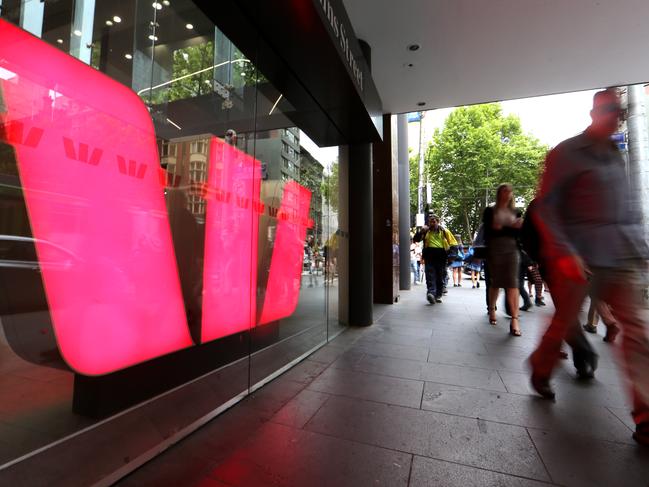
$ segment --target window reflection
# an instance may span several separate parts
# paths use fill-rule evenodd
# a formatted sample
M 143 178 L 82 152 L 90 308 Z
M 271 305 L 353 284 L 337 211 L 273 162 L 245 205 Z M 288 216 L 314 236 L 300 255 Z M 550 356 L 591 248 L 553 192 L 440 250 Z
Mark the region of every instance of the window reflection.
M 98 0 L 94 3 L 63 0 L 52 2 L 2 0 L 2 18 L 25 28 L 54 48 L 45 58 L 52 61 L 54 53 L 70 61 L 70 68 L 40 72 L 38 48 L 29 58 L 30 73 L 43 74 L 39 80 L 10 70 L 5 54 L 0 54 L 0 298 L 0 372 L 9 377 L 18 368 L 32 377 L 53 376 L 61 384 L 54 392 L 56 407 L 36 400 L 22 403 L 15 416 L 2 419 L 17 427 L 20 418 L 38 410 L 71 427 L 60 434 L 67 435 L 84 422 L 68 421 L 72 415 L 72 375 L 64 365 L 64 357 L 80 374 L 107 373 L 137 363 L 125 358 L 130 350 L 148 349 L 146 359 L 182 348 L 214 342 L 223 344 L 212 357 L 215 368 L 249 356 L 252 373 L 221 379 L 238 394 L 326 340 L 328 320 L 338 323 L 336 277 L 337 223 L 331 160 L 325 163 L 293 121 L 298 119 L 289 100 L 258 72 L 254 64 L 190 1 L 137 2 L 133 0 Z M 0 396 L 18 404 L 18 398 L 36 396 L 40 381 L 20 380 L 20 387 L 0 386 Z M 125 354 L 108 367 L 91 368 L 116 350 Z M 178 333 L 172 345 L 160 346 L 167 325 Z M 91 354 L 92 367 L 81 365 L 92 339 L 100 353 Z M 0 457 L 0 463 L 28 452 L 18 447 Z M 67 327 L 71 342 L 67 345 L 54 332 Z M 37 447 L 52 441 L 49 432 L 42 431 Z M 29 179 L 21 168 L 37 168 L 36 178 Z M 0 29 L 0 51 L 7 46 L 4 29 Z M 75 72 L 76 84 L 66 86 L 68 73 Z M 49 160 L 48 166 L 37 166 L 39 160 Z M 62 54 L 78 57 L 82 65 Z M 59 353 L 66 346 L 75 353 Z

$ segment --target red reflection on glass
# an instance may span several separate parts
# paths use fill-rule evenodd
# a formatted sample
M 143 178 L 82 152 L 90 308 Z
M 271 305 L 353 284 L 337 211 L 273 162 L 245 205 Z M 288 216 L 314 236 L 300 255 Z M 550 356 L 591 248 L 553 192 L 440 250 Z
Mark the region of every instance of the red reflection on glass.
M 311 192 L 294 181 L 288 181 L 284 187 L 281 205 L 277 216 L 278 220 L 276 234 L 263 310 L 261 315 L 260 324 L 268 323 L 289 316 L 295 311 L 299 297 L 306 230 L 310 226 L 309 215 Z
M 60 352 L 71 368 L 85 375 L 105 374 L 192 345 L 186 320 L 163 193 L 157 170 L 159 166 L 154 129 L 147 108 L 131 90 L 5 21 L 0 20 L 0 90 L 6 111 L 0 118 L 0 132 L 14 146 L 39 261 L 58 264 L 40 267 Z M 65 262 L 53 249 L 66 249 Z
M 256 259 L 258 248 L 259 214 L 263 209 L 259 200 L 261 176 L 261 165 L 259 161 L 217 138 L 212 138 L 210 142 L 210 153 L 207 198 L 203 303 L 201 341 L 205 342 L 249 329 L 255 323 L 257 270 Z

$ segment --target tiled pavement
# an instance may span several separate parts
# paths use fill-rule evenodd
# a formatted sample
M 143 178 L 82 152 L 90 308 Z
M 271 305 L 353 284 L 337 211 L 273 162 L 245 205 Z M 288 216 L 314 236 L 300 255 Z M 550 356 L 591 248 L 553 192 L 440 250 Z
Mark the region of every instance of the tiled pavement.
M 443 303 L 431 306 L 425 302 L 421 285 L 402 293 L 398 304 L 377 309 L 375 325 L 362 329 L 350 329 L 327 346 L 120 482 L 121 487 L 181 485 L 190 486 L 532 486 L 553 485 L 576 486 L 649 486 L 649 450 L 633 444 L 628 402 L 613 354 L 617 350 L 601 341 L 602 336 L 588 336 L 602 358 L 595 382 L 576 382 L 570 362 L 564 362 L 555 379 L 557 403 L 545 401 L 531 393 L 524 361 L 534 347 L 552 311 L 552 305 L 521 314 L 522 338 L 507 335 L 508 321 L 500 314 L 497 328 L 488 325 L 482 288 L 473 290 L 465 283 L 463 288 L 451 288 Z

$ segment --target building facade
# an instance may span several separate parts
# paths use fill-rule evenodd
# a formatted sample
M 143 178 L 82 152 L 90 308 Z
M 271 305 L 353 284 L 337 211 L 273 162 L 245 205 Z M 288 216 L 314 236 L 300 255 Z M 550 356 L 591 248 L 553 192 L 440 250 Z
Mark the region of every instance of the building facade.
M 345 329 L 349 319 L 348 244 L 350 229 L 348 186 L 349 147 L 368 145 L 381 138 L 380 102 L 351 27 L 347 28 L 343 51 L 333 25 L 349 24 L 341 3 L 306 2 L 299 10 L 289 1 L 266 6 L 252 1 L 217 3 L 179 0 L 144 3 L 136 1 L 1 1 L 0 20 L 0 334 L 0 482 L 46 480 L 47 485 L 73 485 L 115 481 L 310 354 Z M 341 147 L 341 177 L 331 178 L 331 168 L 299 144 L 304 135 L 320 146 Z M 315 77 L 313 66 L 327 61 L 328 73 Z M 107 455 L 97 455 L 98 447 L 108 441 L 115 447 Z M 336 206 L 323 202 L 323 192 L 336 194 Z

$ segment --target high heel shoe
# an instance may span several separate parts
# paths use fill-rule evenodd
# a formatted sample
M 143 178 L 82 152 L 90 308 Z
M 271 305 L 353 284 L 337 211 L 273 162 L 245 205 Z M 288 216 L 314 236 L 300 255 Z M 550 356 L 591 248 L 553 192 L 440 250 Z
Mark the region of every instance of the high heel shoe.
M 516 317 L 512 317 L 510 321 L 510 327 L 509 331 L 510 335 L 514 336 L 519 337 L 522 335 L 520 329 L 514 329 L 513 324 L 513 323 L 515 319 L 518 323 L 520 318 Z M 520 323 L 519 326 L 520 328 Z
M 489 316 L 489 321 L 490 325 L 495 326 L 497 325 L 496 312 L 495 306 L 494 308 L 489 308 L 488 312 Z

